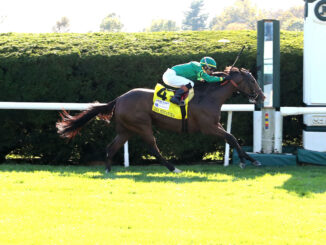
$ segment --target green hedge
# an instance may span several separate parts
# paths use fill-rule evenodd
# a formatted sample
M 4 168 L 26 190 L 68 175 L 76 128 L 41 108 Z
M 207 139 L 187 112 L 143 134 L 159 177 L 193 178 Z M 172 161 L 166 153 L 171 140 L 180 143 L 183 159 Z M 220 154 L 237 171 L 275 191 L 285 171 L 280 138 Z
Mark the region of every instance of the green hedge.
M 164 71 L 173 65 L 199 59 L 205 55 L 214 57 L 217 61 L 219 70 L 223 70 L 225 66 L 232 64 L 243 44 L 247 47 L 236 66 L 248 68 L 256 75 L 256 31 L 207 31 L 201 32 L 124 33 L 60 34 L 18 34 L 14 33 L 0 34 L 0 101 L 37 102 L 90 102 L 95 101 L 106 102 L 135 87 L 153 88 L 156 82 L 160 81 Z M 87 161 L 104 159 L 104 148 L 114 137 L 114 125 L 109 127 L 100 121 L 94 121 L 83 129 L 81 135 L 69 142 L 62 139 L 56 134 L 55 123 L 59 119 L 58 112 L 46 111 L 0 110 L 0 155 L 2 159 L 10 153 L 26 156 L 40 156 L 43 162 L 53 163 L 79 163 Z M 281 32 L 281 106 L 299 106 L 302 102 L 302 69 L 303 33 Z M 164 156 L 178 160 L 200 160 L 205 153 L 224 149 L 224 140 L 197 135 L 181 135 L 155 130 L 158 144 Z M 252 145 L 252 113 L 235 113 L 232 128 L 234 135 L 245 145 Z M 138 144 L 139 139 L 130 140 L 130 152 L 133 163 L 142 161 L 141 156 L 148 154 L 143 144 Z M 285 139 L 299 140 L 295 128 L 301 127 L 297 120 L 285 120 Z M 227 103 L 247 103 L 246 97 L 236 96 Z M 229 43 L 217 42 L 221 39 L 229 39 Z M 226 113 L 223 118 L 223 124 L 226 119 Z

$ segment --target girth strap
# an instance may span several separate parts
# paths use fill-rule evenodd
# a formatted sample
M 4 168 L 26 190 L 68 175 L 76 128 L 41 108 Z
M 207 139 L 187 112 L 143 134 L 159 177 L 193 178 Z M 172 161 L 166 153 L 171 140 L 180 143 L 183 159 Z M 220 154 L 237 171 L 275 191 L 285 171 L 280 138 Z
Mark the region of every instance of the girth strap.
M 185 119 L 186 115 L 186 111 L 185 104 L 181 105 L 180 104 L 180 108 L 182 117 L 182 133 L 186 133 L 188 132 L 188 128 L 187 119 Z

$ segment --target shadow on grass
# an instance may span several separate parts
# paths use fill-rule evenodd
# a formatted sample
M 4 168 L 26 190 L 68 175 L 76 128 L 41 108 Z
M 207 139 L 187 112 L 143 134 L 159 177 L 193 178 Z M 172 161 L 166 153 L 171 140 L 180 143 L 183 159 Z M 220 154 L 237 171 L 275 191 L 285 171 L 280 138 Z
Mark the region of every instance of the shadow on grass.
M 40 165 L 18 164 L 1 164 L 0 171 L 21 172 L 28 172 L 47 171 L 57 173 L 61 176 L 72 176 L 77 175 L 84 178 L 95 179 L 109 179 L 113 180 L 118 179 L 130 179 L 136 182 L 170 182 L 178 184 L 197 182 L 233 182 L 246 179 L 254 179 L 268 175 L 274 175 L 283 174 L 290 175 L 290 178 L 283 183 L 283 185 L 275 188 L 283 189 L 296 194 L 302 197 L 307 197 L 313 193 L 326 193 L 326 167 L 318 166 L 281 166 L 273 167 L 269 166 L 263 167 L 258 167 L 249 166 L 245 169 L 241 169 L 237 166 L 224 167 L 220 165 L 213 164 L 193 165 L 181 165 L 176 166 L 185 172 L 178 174 L 171 173 L 164 167 L 159 165 L 141 166 L 132 166 L 128 168 L 117 166 L 113 166 L 111 173 L 104 173 L 104 166 L 56 166 Z M 216 174 L 223 174 L 217 177 Z
M 29 172 L 33 173 L 41 171 L 55 173 L 61 176 L 67 177 L 72 176 L 77 176 L 82 178 L 95 179 L 106 179 L 110 180 L 123 179 L 128 179 L 137 182 L 169 182 L 183 184 L 183 183 L 202 182 L 226 182 L 230 179 L 213 179 L 200 168 L 201 165 L 196 165 L 198 170 L 194 170 L 192 166 L 183 165 L 184 173 L 178 174 L 169 172 L 165 167 L 160 165 L 138 166 L 133 166 L 126 168 L 119 166 L 113 166 L 111 172 L 105 173 L 104 166 L 57 166 L 41 165 L 19 164 L 2 164 L 0 167 L 0 171 L 17 172 Z M 208 169 L 212 167 L 211 165 Z
M 234 176 L 235 178 L 244 179 L 253 179 L 257 178 L 262 177 L 267 174 L 272 176 L 282 174 L 290 175 L 289 179 L 284 182 L 282 186 L 274 187 L 276 188 L 285 190 L 296 194 L 302 197 L 307 197 L 313 193 L 326 193 L 326 166 L 318 166 L 312 165 L 300 166 L 296 166 L 268 166 L 256 167 L 250 166 L 243 170 L 238 168 L 237 170 L 235 165 L 233 166 L 230 172 L 228 169 L 226 174 Z M 224 172 L 223 169 L 220 173 Z

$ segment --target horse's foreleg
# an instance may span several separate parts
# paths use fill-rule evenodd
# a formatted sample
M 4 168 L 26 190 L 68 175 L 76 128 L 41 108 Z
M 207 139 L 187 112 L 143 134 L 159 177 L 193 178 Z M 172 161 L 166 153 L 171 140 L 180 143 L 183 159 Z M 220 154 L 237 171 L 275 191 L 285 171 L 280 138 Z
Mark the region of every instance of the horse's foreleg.
M 174 167 L 171 163 L 164 159 L 162 155 L 161 155 L 156 143 L 156 141 L 153 135 L 142 135 L 143 140 L 149 145 L 149 149 L 151 154 L 153 154 L 160 163 L 161 164 L 165 166 L 172 172 L 178 173 L 182 172 L 182 171 Z
M 111 171 L 112 160 L 117 151 L 122 147 L 124 143 L 128 140 L 129 136 L 127 135 L 118 134 L 111 143 L 107 146 L 106 151 L 106 159 L 107 157 L 106 164 L 106 171 L 107 173 Z
M 243 168 L 245 167 L 245 159 L 246 159 L 252 162 L 252 164 L 256 166 L 260 166 L 262 164 L 248 155 L 240 146 L 236 138 L 231 134 L 225 131 L 223 127 L 220 125 L 219 124 L 218 130 L 218 134 L 221 135 L 230 146 L 237 151 L 238 154 L 240 159 L 240 167 Z
M 250 160 L 252 164 L 256 166 L 260 166 L 261 164 L 260 162 L 254 159 L 247 154 L 240 146 L 238 142 L 234 136 L 233 135 L 226 132 L 225 139 L 228 144 L 235 149 L 236 149 L 240 159 L 240 167 L 243 168 L 245 167 L 245 161 L 244 159 Z
M 243 151 L 235 137 L 233 135 L 226 132 L 225 133 L 225 140 L 232 148 L 236 150 L 239 156 L 240 160 L 240 167 L 243 168 L 245 167 L 245 159 L 247 154 Z

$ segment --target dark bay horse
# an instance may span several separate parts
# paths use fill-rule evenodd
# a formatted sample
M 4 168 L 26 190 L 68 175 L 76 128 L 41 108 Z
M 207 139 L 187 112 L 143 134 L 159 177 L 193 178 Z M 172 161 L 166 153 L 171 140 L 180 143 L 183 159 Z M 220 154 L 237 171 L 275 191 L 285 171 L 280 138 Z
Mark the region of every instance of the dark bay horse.
M 171 171 L 176 172 L 182 172 L 164 159 L 160 153 L 153 135 L 152 126 L 154 124 L 161 128 L 177 132 L 182 132 L 181 120 L 173 119 L 156 113 L 152 111 L 153 99 L 154 90 L 138 88 L 129 91 L 110 102 L 104 105 L 95 105 L 84 111 L 74 116 L 69 115 L 65 110 L 61 114 L 62 120 L 57 122 L 56 126 L 60 135 L 66 138 L 73 138 L 85 123 L 89 121 L 97 115 L 105 117 L 109 120 L 114 116 L 116 121 L 116 130 L 117 134 L 113 141 L 106 148 L 107 155 L 106 168 L 107 173 L 111 170 L 112 158 L 128 139 L 137 133 L 149 146 L 150 152 L 165 166 Z M 242 69 L 227 67 L 223 73 L 231 75 L 231 80 L 221 85 L 214 83 L 205 83 L 195 86 L 195 97 L 189 102 L 188 119 L 188 133 L 200 132 L 206 135 L 213 135 L 224 139 L 232 147 L 236 149 L 241 161 L 240 167 L 244 167 L 245 159 L 250 160 L 254 165 L 258 166 L 261 164 L 243 151 L 235 137 L 224 130 L 220 123 L 221 111 L 221 107 L 225 101 L 235 92 L 239 91 L 248 97 L 251 103 L 261 103 L 265 97 L 256 80 L 249 71 Z

